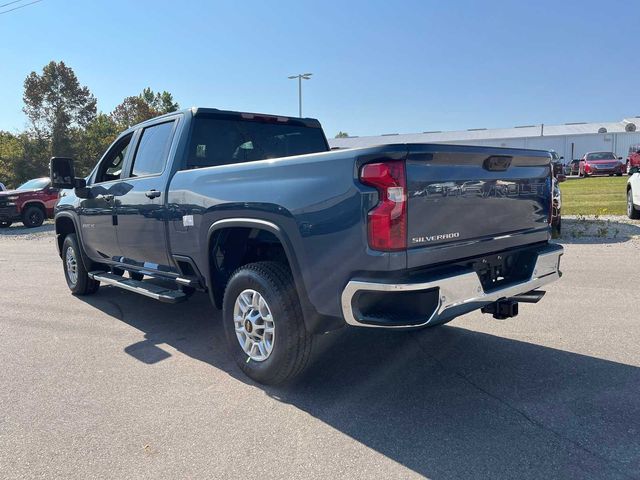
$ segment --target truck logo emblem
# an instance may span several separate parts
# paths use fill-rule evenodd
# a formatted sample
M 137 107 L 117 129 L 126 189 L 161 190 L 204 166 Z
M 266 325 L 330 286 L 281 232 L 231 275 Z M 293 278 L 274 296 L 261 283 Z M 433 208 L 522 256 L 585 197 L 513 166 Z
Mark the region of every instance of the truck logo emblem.
M 435 235 L 414 237 L 411 240 L 413 244 L 422 243 L 426 243 L 452 239 L 460 237 L 460 232 L 453 232 L 449 233 Z

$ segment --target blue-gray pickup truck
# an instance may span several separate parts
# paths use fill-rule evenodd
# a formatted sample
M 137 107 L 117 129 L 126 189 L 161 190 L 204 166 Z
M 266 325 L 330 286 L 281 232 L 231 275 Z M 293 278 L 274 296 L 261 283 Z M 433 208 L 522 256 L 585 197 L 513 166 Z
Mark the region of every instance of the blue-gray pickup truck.
M 231 354 L 248 377 L 264 383 L 281 383 L 300 373 L 308 362 L 314 336 L 348 325 L 352 327 L 406 329 L 434 326 L 479 308 L 499 319 L 516 316 L 519 302 L 537 303 L 545 293 L 538 288 L 559 278 L 562 247 L 549 242 L 552 199 L 552 175 L 549 152 L 543 151 L 429 144 L 382 145 L 368 148 L 331 151 L 318 120 L 194 108 L 155 118 L 128 129 L 117 138 L 86 178 L 76 178 L 72 159 L 55 157 L 50 161 L 53 186 L 63 189 L 55 214 L 55 230 L 67 284 L 74 295 L 95 294 L 102 283 L 166 302 L 180 302 L 197 291 L 207 292 L 215 306 L 220 309 Z

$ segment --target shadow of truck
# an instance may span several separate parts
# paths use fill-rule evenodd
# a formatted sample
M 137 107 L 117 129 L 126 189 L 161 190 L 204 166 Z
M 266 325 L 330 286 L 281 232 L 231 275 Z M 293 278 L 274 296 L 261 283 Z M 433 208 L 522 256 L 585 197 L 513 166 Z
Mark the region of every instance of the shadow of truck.
M 347 329 L 322 337 L 316 346 L 317 353 L 307 373 L 295 383 L 280 388 L 255 385 L 276 400 L 295 406 L 357 441 L 420 474 L 433 478 L 597 478 L 634 477 L 640 469 L 640 371 L 637 367 L 450 326 L 411 332 L 396 332 Z M 252 384 L 237 368 L 227 354 L 219 313 L 212 309 L 206 296 L 198 293 L 186 304 L 164 305 L 107 287 L 94 296 L 82 300 L 145 333 L 145 341 L 123 346 L 124 352 L 149 365 L 172 356 L 158 345 L 169 344 L 182 353 L 224 371 L 241 382 Z

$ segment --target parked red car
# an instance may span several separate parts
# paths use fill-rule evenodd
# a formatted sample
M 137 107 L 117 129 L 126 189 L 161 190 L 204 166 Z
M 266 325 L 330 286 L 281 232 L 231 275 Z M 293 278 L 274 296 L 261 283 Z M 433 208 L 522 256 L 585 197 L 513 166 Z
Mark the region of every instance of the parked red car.
M 593 175 L 614 175 L 621 176 L 626 170 L 625 166 L 621 161 L 623 157 L 616 157 L 613 152 L 589 152 L 584 155 L 580 161 L 579 166 L 579 175 L 582 177 Z
M 15 190 L 9 190 L 0 192 L 0 228 L 8 228 L 13 222 L 20 221 L 27 227 L 31 228 L 40 226 L 46 218 L 52 218 L 54 208 L 59 196 L 58 190 L 51 187 L 51 183 L 49 178 L 40 178 L 27 181 Z
M 626 163 L 626 170 L 629 175 L 631 175 L 631 168 L 636 167 L 640 167 L 640 144 L 636 144 L 629 147 L 629 151 L 628 156 Z

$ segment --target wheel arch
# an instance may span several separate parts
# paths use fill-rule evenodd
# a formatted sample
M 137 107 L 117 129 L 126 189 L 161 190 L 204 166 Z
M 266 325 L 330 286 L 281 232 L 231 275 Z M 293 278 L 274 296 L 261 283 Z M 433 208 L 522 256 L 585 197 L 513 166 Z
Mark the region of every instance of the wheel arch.
M 320 315 L 310 302 L 308 296 L 301 269 L 292 241 L 283 229 L 272 221 L 256 218 L 227 218 L 218 220 L 209 227 L 207 235 L 207 266 L 205 274 L 211 300 L 219 309 L 221 305 L 221 298 L 220 294 L 224 294 L 224 285 L 216 287 L 214 278 L 213 257 L 214 242 L 217 234 L 227 229 L 242 228 L 267 232 L 275 237 L 281 245 L 293 278 L 294 283 L 302 309 L 305 322 L 309 331 L 318 332 L 325 330 L 339 328 L 340 322 L 334 323 L 335 320 L 328 322 L 328 318 Z
M 45 203 L 39 200 L 32 199 L 27 201 L 22 205 L 21 210 L 21 214 L 25 212 L 29 207 L 34 206 L 40 208 L 43 212 L 45 216 L 46 219 L 47 217 L 47 211 Z
M 298 293 L 302 293 L 306 296 L 302 279 L 300 275 L 300 268 L 291 243 L 288 237 L 279 226 L 270 221 L 256 218 L 228 218 L 216 221 L 209 227 L 207 235 L 207 259 L 209 260 L 207 271 L 207 281 L 210 291 L 212 290 L 213 282 L 211 262 L 212 248 L 215 235 L 220 233 L 224 230 L 236 228 L 244 228 L 265 231 L 273 235 L 280 243 L 283 249 L 297 289 Z
M 80 250 L 82 261 L 87 271 L 92 270 L 94 265 L 87 255 L 84 248 L 80 229 L 78 227 L 78 218 L 70 212 L 60 212 L 54 216 L 56 239 L 56 243 L 59 255 L 62 259 L 62 247 L 65 237 L 70 234 L 75 233 L 78 241 L 78 245 Z

